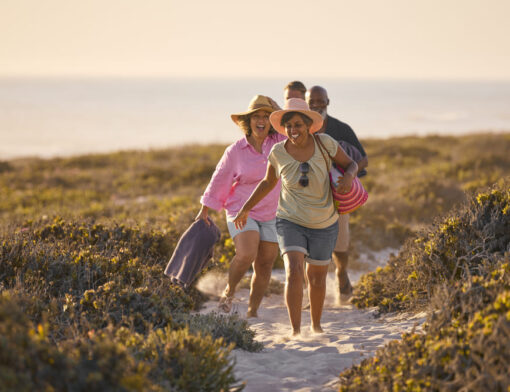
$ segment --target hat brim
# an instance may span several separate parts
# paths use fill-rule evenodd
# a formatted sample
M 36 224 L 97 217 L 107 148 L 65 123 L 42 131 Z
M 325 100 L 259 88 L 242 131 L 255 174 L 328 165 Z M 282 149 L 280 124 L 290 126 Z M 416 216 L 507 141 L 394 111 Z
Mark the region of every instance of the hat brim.
M 301 113 L 305 115 L 310 118 L 313 122 L 308 131 L 312 134 L 318 131 L 322 128 L 323 123 L 323 119 L 321 115 L 317 112 L 310 110 L 308 110 L 284 109 L 286 110 L 282 110 L 274 111 L 270 116 L 270 120 L 271 124 L 276 131 L 281 134 L 286 135 L 285 127 L 281 124 L 281 120 L 284 115 L 289 112 L 296 112 Z
M 251 109 L 253 110 L 246 111 L 241 113 L 231 114 L 231 119 L 232 119 L 234 123 L 238 124 L 238 120 L 240 116 L 244 116 L 252 114 L 258 111 L 265 111 L 269 113 L 271 113 L 275 111 L 275 109 L 269 106 L 262 106 L 262 107 Z

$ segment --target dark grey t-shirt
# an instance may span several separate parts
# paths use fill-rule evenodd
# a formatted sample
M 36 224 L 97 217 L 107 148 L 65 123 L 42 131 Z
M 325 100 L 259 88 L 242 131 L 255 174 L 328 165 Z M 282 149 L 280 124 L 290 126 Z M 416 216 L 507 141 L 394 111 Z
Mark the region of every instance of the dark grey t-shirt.
M 327 115 L 327 124 L 326 128 L 325 133 L 329 135 L 338 141 L 345 141 L 357 148 L 359 150 L 363 157 L 366 157 L 366 153 L 364 149 L 353 130 L 349 125 L 337 119 Z M 358 178 L 366 174 L 366 170 L 362 170 L 358 175 Z

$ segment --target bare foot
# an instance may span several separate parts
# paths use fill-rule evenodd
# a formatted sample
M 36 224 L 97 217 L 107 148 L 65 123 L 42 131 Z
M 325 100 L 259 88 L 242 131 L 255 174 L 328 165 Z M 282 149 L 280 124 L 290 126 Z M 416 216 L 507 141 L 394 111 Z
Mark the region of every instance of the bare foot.
M 347 305 L 351 303 L 352 297 L 352 292 L 348 294 L 340 294 L 340 305 Z
M 324 333 L 324 332 L 320 325 L 318 326 L 311 326 L 310 329 L 312 333 L 319 334 Z
M 278 339 L 277 342 L 280 343 L 285 343 L 296 339 L 300 337 L 301 335 L 300 331 L 293 331 L 293 332 L 286 336 L 284 336 Z
M 218 305 L 218 309 L 222 312 L 226 313 L 230 313 L 232 309 L 233 303 L 233 296 L 228 297 L 224 295 L 220 298 Z

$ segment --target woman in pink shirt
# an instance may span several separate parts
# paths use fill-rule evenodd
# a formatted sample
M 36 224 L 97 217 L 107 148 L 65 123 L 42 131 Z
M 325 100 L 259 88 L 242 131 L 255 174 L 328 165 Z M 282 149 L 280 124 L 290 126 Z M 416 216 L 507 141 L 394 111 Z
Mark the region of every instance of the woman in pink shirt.
M 275 144 L 286 138 L 275 131 L 269 121 L 269 115 L 280 107 L 269 97 L 258 95 L 251 100 L 247 111 L 231 115 L 232 120 L 246 133 L 244 137 L 227 147 L 201 199 L 202 206 L 196 218 L 207 221 L 209 207 L 215 210 L 225 209 L 229 232 L 234 242 L 236 253 L 230 264 L 228 282 L 219 303 L 219 309 L 227 313 L 231 311 L 235 291 L 238 284 L 252 263 L 254 272 L 252 278 L 247 317 L 257 317 L 257 311 L 270 280 L 272 268 L 278 252 L 275 220 L 280 190 L 280 183 L 254 208 L 250 211 L 247 224 L 240 230 L 235 227 L 232 221 L 260 181 L 265 177 L 269 153 Z

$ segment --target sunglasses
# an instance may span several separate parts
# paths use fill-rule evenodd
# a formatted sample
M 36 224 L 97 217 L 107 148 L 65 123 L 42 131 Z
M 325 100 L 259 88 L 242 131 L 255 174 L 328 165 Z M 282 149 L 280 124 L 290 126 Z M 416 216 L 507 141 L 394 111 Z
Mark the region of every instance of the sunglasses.
M 309 182 L 309 180 L 307 176 L 307 174 L 309 171 L 309 166 L 308 162 L 302 162 L 299 166 L 299 171 L 300 169 L 301 176 L 298 181 L 301 186 L 304 187 L 308 186 Z

